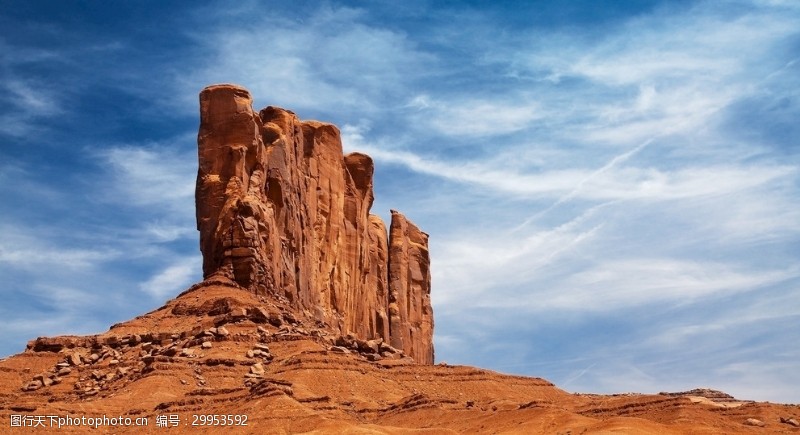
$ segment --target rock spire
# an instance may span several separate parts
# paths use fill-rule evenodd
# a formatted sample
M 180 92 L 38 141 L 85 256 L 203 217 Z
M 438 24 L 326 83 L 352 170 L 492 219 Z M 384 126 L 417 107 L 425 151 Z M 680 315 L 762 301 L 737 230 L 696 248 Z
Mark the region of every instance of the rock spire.
M 351 333 L 362 339 L 380 339 L 405 352 L 419 363 L 433 364 L 433 317 L 430 299 L 428 235 L 394 209 L 389 233 L 381 218 L 369 213 L 373 202 L 373 160 L 362 153 L 343 154 L 339 130 L 333 125 L 315 121 L 300 121 L 293 112 L 273 106 L 254 112 L 250 93 L 240 86 L 225 84 L 206 87 L 200 94 L 201 121 L 198 137 L 199 165 L 196 189 L 196 210 L 205 279 L 222 276 L 257 294 L 285 298 L 299 311 L 345 334 Z

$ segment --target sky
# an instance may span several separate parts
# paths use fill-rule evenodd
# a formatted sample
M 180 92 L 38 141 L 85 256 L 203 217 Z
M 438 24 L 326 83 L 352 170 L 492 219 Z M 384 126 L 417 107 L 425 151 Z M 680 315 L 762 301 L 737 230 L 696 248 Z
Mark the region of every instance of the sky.
M 257 109 L 273 104 L 340 127 L 345 150 L 366 152 L 376 160 L 374 212 L 388 221 L 390 207 L 399 210 L 430 234 L 436 360 L 546 378 L 567 391 L 600 393 L 681 391 L 699 387 L 715 388 L 744 399 L 800 404 L 800 78 L 800 3 L 792 0 L 636 1 L 369 1 L 114 2 L 10 0 L 0 10 L 0 357 L 18 353 L 36 336 L 100 333 L 112 325 L 156 308 L 202 278 L 193 196 L 197 164 L 198 92 L 211 83 L 237 83 L 252 91 Z

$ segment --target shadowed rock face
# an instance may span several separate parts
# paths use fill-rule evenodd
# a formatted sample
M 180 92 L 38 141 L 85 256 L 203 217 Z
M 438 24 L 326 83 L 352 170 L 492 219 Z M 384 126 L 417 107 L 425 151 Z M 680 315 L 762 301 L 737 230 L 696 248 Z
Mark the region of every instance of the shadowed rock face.
M 285 298 L 300 311 L 339 330 L 364 339 L 380 338 L 405 352 L 421 363 L 433 364 L 433 318 L 430 301 L 430 278 L 427 236 L 401 214 L 393 210 L 390 234 L 380 217 L 369 214 L 373 201 L 373 162 L 369 156 L 356 152 L 343 157 L 339 130 L 334 125 L 312 121 L 300 121 L 293 112 L 269 106 L 257 113 L 252 109 L 252 98 L 246 89 L 233 85 L 213 85 L 200 93 L 201 124 L 198 137 L 199 163 L 196 191 L 197 219 L 205 278 L 221 275 L 258 294 Z

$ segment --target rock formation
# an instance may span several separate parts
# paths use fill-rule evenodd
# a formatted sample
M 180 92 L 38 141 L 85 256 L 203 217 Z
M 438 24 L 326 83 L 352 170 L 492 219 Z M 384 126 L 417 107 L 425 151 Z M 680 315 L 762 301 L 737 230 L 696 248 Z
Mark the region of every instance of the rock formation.
M 712 434 L 799 433 L 800 406 L 742 401 L 717 390 L 697 389 L 676 393 L 607 395 L 568 393 L 543 379 L 502 374 L 472 367 L 430 363 L 433 359 L 427 235 L 394 210 L 389 230 L 369 209 L 372 202 L 372 161 L 363 154 L 342 155 L 337 128 L 326 124 L 299 121 L 293 113 L 272 107 L 253 113 L 247 90 L 222 84 L 203 90 L 197 205 L 206 280 L 190 287 L 160 308 L 112 326 L 104 333 L 87 336 L 40 337 L 29 342 L 26 351 L 0 361 L 0 433 L 26 434 L 41 426 L 44 433 L 83 434 L 88 432 L 130 434 L 160 432 L 160 426 L 173 435 L 203 433 L 522 433 L 527 434 L 584 433 Z
M 199 163 L 196 191 L 197 220 L 205 279 L 223 276 L 258 294 L 284 298 L 299 311 L 346 334 L 351 333 L 362 339 L 381 339 L 411 356 L 419 363 L 433 364 L 433 318 L 430 300 L 430 280 L 427 236 L 400 213 L 393 211 L 390 235 L 380 217 L 369 213 L 373 200 L 373 162 L 369 156 L 359 153 L 343 154 L 339 130 L 334 125 L 313 121 L 300 121 L 293 112 L 272 106 L 255 113 L 249 91 L 234 85 L 214 85 L 200 93 L 201 124 L 198 137 Z
M 430 280 L 428 249 L 428 235 L 420 230 L 397 211 L 392 210 L 389 250 L 389 318 L 390 342 L 393 347 L 405 350 L 410 354 L 429 362 L 433 363 L 433 317 L 429 294 Z

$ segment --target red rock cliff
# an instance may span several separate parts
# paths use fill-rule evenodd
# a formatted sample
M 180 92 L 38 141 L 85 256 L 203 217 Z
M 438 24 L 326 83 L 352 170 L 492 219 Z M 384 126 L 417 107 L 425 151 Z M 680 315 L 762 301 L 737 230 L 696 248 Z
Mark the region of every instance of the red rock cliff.
M 379 216 L 369 214 L 374 198 L 372 180 L 374 167 L 371 157 L 357 152 L 343 156 L 339 130 L 334 125 L 313 121 L 300 121 L 293 112 L 269 106 L 257 113 L 252 109 L 252 98 L 246 89 L 233 85 L 213 85 L 200 93 L 201 124 L 198 137 L 199 163 L 196 191 L 197 219 L 205 278 L 222 275 L 257 294 L 284 297 L 301 312 L 340 331 L 365 339 L 379 338 L 404 351 L 420 363 L 433 364 L 433 317 L 430 302 L 430 280 L 427 235 L 396 211 L 392 211 L 391 231 L 388 236 L 386 226 Z

